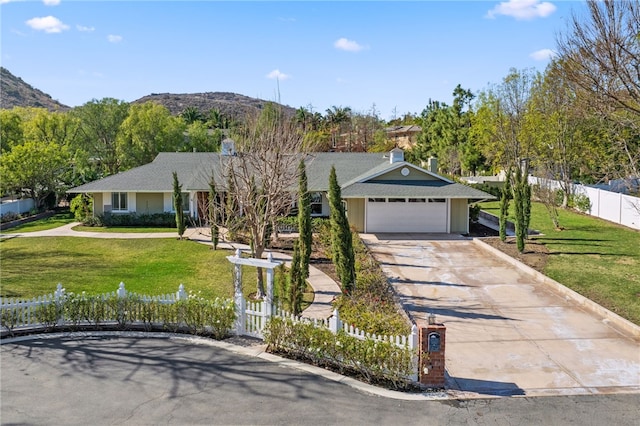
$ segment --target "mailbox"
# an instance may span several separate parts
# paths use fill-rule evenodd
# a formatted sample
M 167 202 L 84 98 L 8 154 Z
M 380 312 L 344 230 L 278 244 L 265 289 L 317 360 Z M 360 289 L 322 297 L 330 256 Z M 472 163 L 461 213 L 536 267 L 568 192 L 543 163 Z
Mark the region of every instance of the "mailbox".
M 428 336 L 428 352 L 439 352 L 441 349 L 441 337 L 439 333 L 435 332 L 431 332 Z

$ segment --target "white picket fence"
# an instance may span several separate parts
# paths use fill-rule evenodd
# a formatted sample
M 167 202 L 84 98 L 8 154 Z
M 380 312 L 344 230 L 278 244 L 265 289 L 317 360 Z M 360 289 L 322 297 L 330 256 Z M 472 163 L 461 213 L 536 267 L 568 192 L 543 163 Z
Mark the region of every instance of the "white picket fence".
M 412 350 L 418 348 L 418 331 L 416 325 L 414 324 L 409 335 L 403 336 L 381 336 L 367 333 L 341 321 L 337 309 L 330 318 L 324 320 L 303 318 L 294 316 L 273 305 L 269 311 L 264 301 L 248 302 L 243 298 L 236 306 L 237 316 L 235 330 L 230 330 L 237 335 L 244 335 L 262 339 L 264 336 L 263 332 L 271 315 L 290 319 L 296 322 L 311 322 L 317 327 L 326 328 L 335 333 L 341 330 L 349 335 L 362 340 L 368 339 L 389 342 L 400 347 L 406 347 Z M 43 326 L 36 318 L 36 310 L 41 307 L 64 301 L 66 291 L 60 283 L 53 293 L 28 300 L 12 298 L 0 298 L 0 316 L 3 328 L 7 328 L 5 313 L 11 312 L 13 324 L 12 330 L 35 328 Z M 116 291 L 99 295 L 95 298 L 105 300 L 111 298 L 124 298 L 128 295 L 138 296 L 144 302 L 156 302 L 162 304 L 173 304 L 180 300 L 185 300 L 189 297 L 181 283 L 177 292 L 158 296 L 148 296 L 127 292 L 124 283 L 120 283 L 119 287 Z M 117 312 L 109 312 L 104 321 L 116 321 Z M 63 326 L 66 318 L 60 318 L 58 325 Z
M 574 184 L 572 187 L 574 194 L 581 194 L 587 196 L 590 202 L 590 209 L 585 213 L 622 225 L 635 229 L 640 229 L 640 198 L 578 184 Z M 541 184 L 553 189 L 562 189 L 559 181 L 552 180 L 529 176 L 528 180 L 531 185 Z

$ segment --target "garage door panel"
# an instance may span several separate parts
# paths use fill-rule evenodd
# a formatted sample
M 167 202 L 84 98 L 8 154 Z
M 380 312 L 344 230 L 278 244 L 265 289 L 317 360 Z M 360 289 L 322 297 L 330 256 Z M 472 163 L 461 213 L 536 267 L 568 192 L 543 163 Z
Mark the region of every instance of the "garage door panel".
M 428 203 L 371 202 L 367 201 L 366 221 L 367 232 L 446 232 L 447 203 Z

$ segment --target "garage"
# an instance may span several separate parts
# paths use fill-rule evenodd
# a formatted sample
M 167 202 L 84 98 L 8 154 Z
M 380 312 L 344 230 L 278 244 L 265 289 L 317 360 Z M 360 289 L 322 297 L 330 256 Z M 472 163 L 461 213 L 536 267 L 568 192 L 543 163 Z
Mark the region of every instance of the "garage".
M 379 232 L 409 232 L 432 233 L 447 233 L 448 201 L 443 198 L 368 198 L 366 205 L 366 232 L 372 233 Z

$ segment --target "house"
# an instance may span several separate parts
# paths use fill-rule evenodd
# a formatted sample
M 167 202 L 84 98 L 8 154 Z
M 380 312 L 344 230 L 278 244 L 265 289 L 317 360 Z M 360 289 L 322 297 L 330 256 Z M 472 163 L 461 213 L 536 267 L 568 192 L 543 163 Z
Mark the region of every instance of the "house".
M 420 126 L 414 125 L 402 125 L 400 126 L 394 126 L 386 128 L 385 127 L 385 131 L 387 138 L 393 140 L 395 144 L 395 146 L 404 149 L 408 149 L 413 148 L 416 144 L 418 135 L 421 133 L 422 129 Z
M 331 165 L 335 167 L 349 221 L 358 231 L 371 233 L 400 232 L 467 233 L 469 224 L 468 204 L 474 200 L 493 199 L 491 195 L 462 184 L 456 183 L 433 172 L 404 161 L 404 152 L 397 148 L 388 153 L 310 153 L 305 157 L 309 190 L 312 194 L 312 216 L 329 216 L 328 190 Z M 151 163 L 71 189 L 68 193 L 86 193 L 92 195 L 94 203 L 94 214 L 99 215 L 109 212 L 113 214 L 127 213 L 149 214 L 173 211 L 172 174 L 175 170 L 185 193 L 184 209 L 194 218 L 203 217 L 208 193 L 208 183 L 212 174 L 221 181 L 216 183 L 216 188 L 224 188 L 225 183 L 216 168 L 224 167 L 225 157 L 234 153 L 224 149 L 222 153 L 160 153 Z M 435 162 L 431 162 L 434 171 Z

